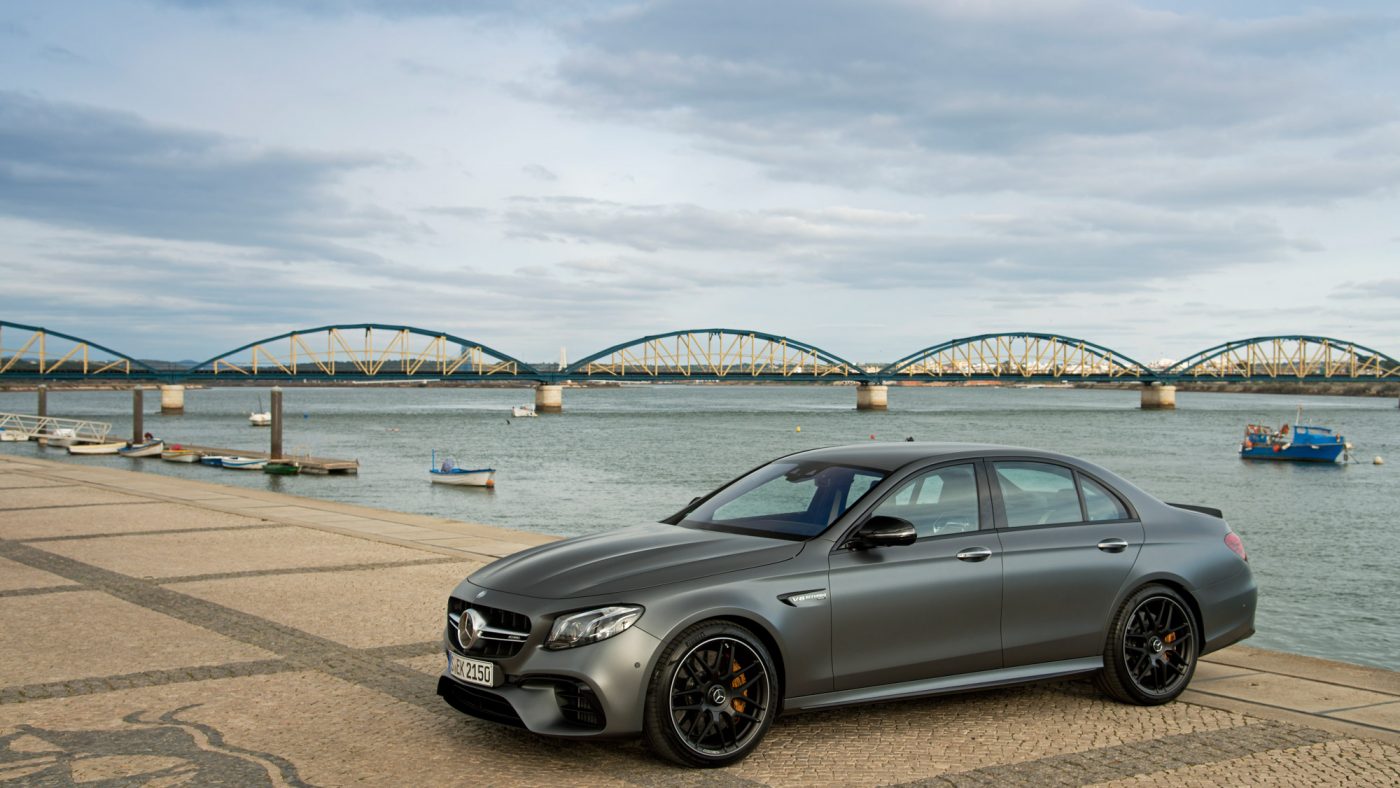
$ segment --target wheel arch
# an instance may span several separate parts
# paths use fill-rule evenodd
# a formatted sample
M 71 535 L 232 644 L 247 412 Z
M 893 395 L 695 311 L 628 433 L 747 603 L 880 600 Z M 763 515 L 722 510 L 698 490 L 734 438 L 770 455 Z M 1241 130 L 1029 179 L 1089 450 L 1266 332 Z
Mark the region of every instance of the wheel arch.
M 659 638 L 662 645 L 657 650 L 648 669 L 648 674 L 655 670 L 657 662 L 668 644 L 682 632 L 695 625 L 715 621 L 721 621 L 738 625 L 752 632 L 768 650 L 777 672 L 780 703 L 785 691 L 786 683 L 786 667 L 785 656 L 775 627 L 761 616 L 754 615 L 753 611 L 726 608 L 707 610 L 689 616 L 679 622 Z
M 1126 600 L 1150 584 L 1164 586 L 1178 593 L 1186 602 L 1196 626 L 1198 637 L 1201 641 L 1197 649 L 1198 658 L 1204 645 L 1205 633 L 1204 621 L 1200 605 L 1191 586 L 1184 578 L 1169 573 L 1157 573 L 1136 578 L 1130 583 L 1125 584 L 1124 590 L 1115 602 L 1110 617 L 1110 623 Z M 1111 633 L 1106 625 L 1103 640 L 1100 646 L 1101 652 L 1107 645 L 1107 640 Z

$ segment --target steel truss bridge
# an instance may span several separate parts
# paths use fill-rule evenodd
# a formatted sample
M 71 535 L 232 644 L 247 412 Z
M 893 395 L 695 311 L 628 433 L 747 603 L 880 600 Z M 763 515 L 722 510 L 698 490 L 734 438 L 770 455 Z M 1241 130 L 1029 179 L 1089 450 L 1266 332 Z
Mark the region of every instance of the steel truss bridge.
M 186 367 L 143 360 L 82 338 L 36 326 L 0 321 L 0 381 L 122 381 L 174 384 L 403 381 L 512 381 L 556 385 L 564 381 L 658 382 L 663 381 L 846 382 L 872 384 L 900 381 L 1127 382 L 1171 384 L 1186 381 L 1325 381 L 1359 383 L 1400 381 L 1400 360 L 1365 345 L 1336 338 L 1302 335 L 1252 337 L 1227 342 L 1196 352 L 1169 367 L 1158 370 L 1095 342 L 1055 334 L 1012 332 L 961 337 L 925 347 L 887 365 L 859 365 L 826 350 L 790 338 L 756 331 L 721 328 L 684 330 L 641 337 L 598 351 L 564 367 L 531 364 L 470 338 L 411 326 L 362 323 L 314 327 L 253 341 Z

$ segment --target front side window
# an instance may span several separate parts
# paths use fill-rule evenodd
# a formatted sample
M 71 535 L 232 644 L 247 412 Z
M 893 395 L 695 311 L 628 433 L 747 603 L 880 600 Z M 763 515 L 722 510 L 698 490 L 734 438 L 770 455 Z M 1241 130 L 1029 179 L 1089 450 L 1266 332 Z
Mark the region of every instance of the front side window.
M 693 527 L 793 539 L 809 538 L 819 534 L 888 474 L 877 470 L 810 461 L 779 461 L 758 469 L 735 482 L 684 516 L 682 524 Z
M 1008 526 L 1012 527 L 1080 522 L 1084 520 L 1073 472 L 1061 466 L 1036 462 L 994 462 L 993 466 L 995 470 Z
M 897 517 L 914 524 L 919 538 L 977 530 L 979 526 L 979 503 L 977 491 L 975 468 L 971 463 L 938 469 L 914 477 L 906 481 L 893 495 L 881 502 L 872 514 Z

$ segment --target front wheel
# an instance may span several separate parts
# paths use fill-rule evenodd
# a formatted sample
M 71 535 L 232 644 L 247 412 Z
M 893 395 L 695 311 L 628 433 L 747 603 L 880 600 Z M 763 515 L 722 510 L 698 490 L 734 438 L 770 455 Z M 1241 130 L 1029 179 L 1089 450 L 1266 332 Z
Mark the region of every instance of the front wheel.
M 746 628 L 726 621 L 709 621 L 687 628 L 668 644 L 651 678 L 646 700 L 645 733 L 649 745 L 657 753 L 681 765 L 703 768 L 723 767 L 738 762 L 755 749 L 772 724 L 778 705 L 778 684 L 772 659 L 763 643 Z
M 1158 705 L 1172 701 L 1182 693 L 1193 676 L 1200 645 L 1200 636 L 1186 600 L 1176 590 L 1160 585 L 1149 585 L 1137 591 L 1123 603 L 1112 620 L 1104 656 L 1104 668 L 1098 676 L 1098 684 L 1108 695 L 1122 702 L 1143 705 Z

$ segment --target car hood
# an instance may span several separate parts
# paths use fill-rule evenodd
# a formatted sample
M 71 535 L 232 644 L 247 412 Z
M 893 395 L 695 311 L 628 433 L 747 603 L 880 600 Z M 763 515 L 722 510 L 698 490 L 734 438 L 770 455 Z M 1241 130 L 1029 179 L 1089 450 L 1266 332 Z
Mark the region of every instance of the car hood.
M 691 529 L 667 524 L 649 524 L 601 534 L 573 538 L 526 550 L 495 562 L 473 574 L 468 580 L 479 587 L 527 596 L 553 598 L 623 593 L 781 562 L 793 557 L 802 550 L 803 542 Z

